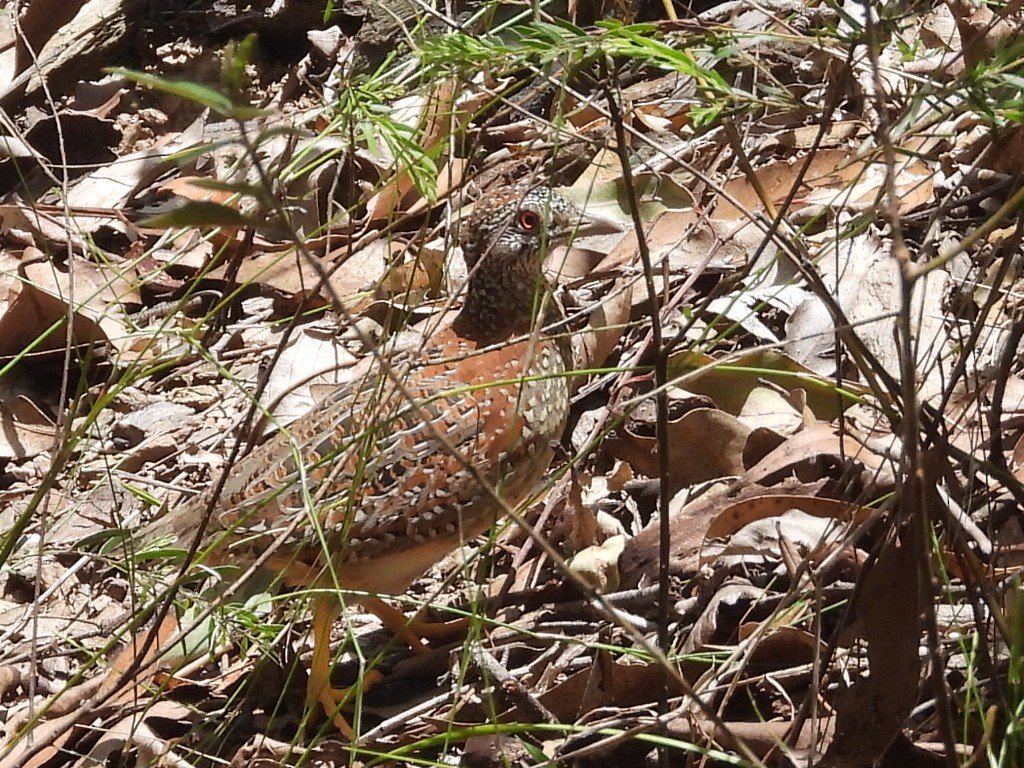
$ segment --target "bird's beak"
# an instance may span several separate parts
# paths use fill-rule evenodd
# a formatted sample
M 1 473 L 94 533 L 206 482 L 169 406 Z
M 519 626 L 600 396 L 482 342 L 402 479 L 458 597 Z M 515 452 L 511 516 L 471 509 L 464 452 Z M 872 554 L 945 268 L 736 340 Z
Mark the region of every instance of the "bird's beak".
M 626 227 L 615 220 L 585 212 L 581 212 L 575 224 L 572 234 L 572 241 L 595 236 L 620 234 L 625 231 Z

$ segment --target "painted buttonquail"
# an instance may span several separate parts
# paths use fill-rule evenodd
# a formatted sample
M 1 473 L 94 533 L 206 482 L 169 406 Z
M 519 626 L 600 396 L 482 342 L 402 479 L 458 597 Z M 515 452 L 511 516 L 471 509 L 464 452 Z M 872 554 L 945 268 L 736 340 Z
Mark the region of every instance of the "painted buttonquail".
M 200 559 L 247 563 L 262 557 L 266 566 L 279 572 L 284 583 L 316 589 L 308 704 L 321 703 L 338 728 L 351 736 L 351 730 L 337 710 L 346 692 L 330 687 L 330 632 L 340 609 L 338 588 L 396 596 L 433 565 L 492 525 L 505 504 L 513 508 L 529 494 L 552 461 L 552 443 L 561 436 L 569 406 L 570 349 L 562 329 L 544 330 L 561 316 L 541 271 L 547 246 L 566 241 L 572 234 L 607 228 L 546 187 L 513 188 L 482 198 L 462 228 L 461 245 L 470 275 L 464 304 L 452 323 L 431 336 L 420 349 L 371 366 L 364 376 L 345 385 L 232 467 L 219 499 L 212 505 L 209 491 L 185 502 L 143 531 L 145 538 L 174 536 L 182 547 L 189 547 L 211 505 L 214 513 L 204 528 Z M 357 598 L 416 647 L 404 615 L 375 599 Z

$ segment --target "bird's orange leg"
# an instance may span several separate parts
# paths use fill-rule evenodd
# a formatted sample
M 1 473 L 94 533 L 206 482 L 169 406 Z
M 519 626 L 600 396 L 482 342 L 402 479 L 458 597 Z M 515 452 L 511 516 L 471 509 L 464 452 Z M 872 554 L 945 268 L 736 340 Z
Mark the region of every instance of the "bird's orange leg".
M 359 600 L 364 608 L 378 617 L 384 626 L 410 647 L 413 652 L 419 654 L 424 653 L 428 650 L 421 643 L 422 638 L 443 641 L 450 640 L 465 634 L 469 627 L 469 621 L 465 618 L 442 623 L 422 621 L 408 618 L 404 613 L 377 598 L 360 596 Z
M 311 709 L 319 704 L 344 737 L 351 739 L 355 736 L 352 728 L 340 712 L 341 707 L 353 694 L 353 689 L 364 692 L 384 678 L 378 670 L 370 670 L 356 685 L 349 688 L 334 688 L 330 683 L 331 661 L 331 630 L 342 609 L 334 594 L 321 593 L 316 599 L 311 630 L 313 646 L 307 689 L 307 707 Z M 384 626 L 410 647 L 416 653 L 427 652 L 420 639 L 449 640 L 465 632 L 469 624 L 467 619 L 439 623 L 410 620 L 400 611 L 377 598 L 363 597 L 358 600 L 367 610 L 380 618 Z
M 307 688 L 307 708 L 312 709 L 319 703 L 342 735 L 351 740 L 354 736 L 354 731 L 340 712 L 341 705 L 351 697 L 353 688 L 363 692 L 381 680 L 383 676 L 376 670 L 370 670 L 354 687 L 338 689 L 333 688 L 330 681 L 331 661 L 330 641 L 332 625 L 340 613 L 340 606 L 334 595 L 322 594 L 317 598 L 311 631 L 313 642 L 313 649 Z

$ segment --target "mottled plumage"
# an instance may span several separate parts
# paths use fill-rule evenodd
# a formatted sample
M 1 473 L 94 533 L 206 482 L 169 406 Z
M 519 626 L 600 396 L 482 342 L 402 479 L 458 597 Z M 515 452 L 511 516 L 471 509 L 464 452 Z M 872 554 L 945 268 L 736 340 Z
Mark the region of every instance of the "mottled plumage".
M 461 244 L 470 275 L 464 306 L 450 326 L 433 335 L 419 351 L 398 356 L 386 367 L 378 362 L 356 380 L 344 385 L 302 417 L 234 465 L 204 533 L 205 546 L 217 560 L 252 561 L 274 547 L 271 563 L 289 583 L 329 588 L 338 583 L 349 589 L 398 595 L 433 564 L 492 525 L 502 507 L 493 494 L 512 507 L 530 493 L 547 468 L 568 414 L 569 345 L 541 329 L 560 315 L 540 271 L 546 245 L 564 241 L 578 226 L 591 224 L 574 206 L 546 188 L 514 189 L 482 199 L 462 228 Z M 327 644 L 336 601 L 325 597 L 316 612 L 310 694 L 335 716 L 339 694 L 326 686 Z M 146 537 L 173 535 L 187 547 L 211 502 L 207 492 L 181 504 L 143 532 Z

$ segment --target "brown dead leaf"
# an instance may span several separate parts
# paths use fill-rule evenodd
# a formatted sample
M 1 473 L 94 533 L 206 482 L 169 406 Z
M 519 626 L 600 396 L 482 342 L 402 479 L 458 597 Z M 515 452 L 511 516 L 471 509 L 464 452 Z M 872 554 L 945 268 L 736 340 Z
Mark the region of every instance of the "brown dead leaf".
M 0 768 L 44 768 L 59 763 L 58 759 L 71 738 L 78 719 L 78 713 L 71 713 L 49 720 L 37 722 L 33 728 L 31 738 L 23 737 L 14 741 L 12 750 L 6 757 L 0 760 Z M 14 731 L 9 736 L 14 737 Z M 8 723 L 9 728 L 13 724 Z
M 849 430 L 840 432 L 828 424 L 817 423 L 796 433 L 743 474 L 738 484 L 771 485 L 773 480 L 781 477 L 793 475 L 806 482 L 811 482 L 825 476 L 854 469 L 861 471 L 865 483 L 869 486 L 890 487 L 894 481 L 893 468 L 889 462 L 856 438 Z
M 746 265 L 748 246 L 733 237 L 741 231 L 733 221 L 717 221 L 704 219 L 691 210 L 668 210 L 658 216 L 654 223 L 645 228 L 645 239 L 649 248 L 652 262 L 659 270 L 666 266 L 672 275 L 709 272 L 722 273 L 735 271 Z M 631 230 L 597 267 L 603 271 L 612 271 L 638 263 L 639 244 L 636 232 Z
M 823 654 L 827 644 L 810 632 L 797 627 L 780 625 L 777 620 L 771 631 L 763 634 L 751 648 L 746 661 L 755 669 L 763 669 L 778 670 L 811 663 Z M 752 622 L 739 625 L 737 629 L 738 639 L 743 640 L 749 637 L 763 625 Z
M 569 188 L 558 188 L 559 193 L 591 214 L 608 221 L 615 222 L 625 227 L 633 224 L 629 208 L 629 197 L 616 159 L 612 161 L 618 169 L 609 180 L 599 180 L 592 178 L 592 174 L 585 173 Z M 687 211 L 693 209 L 693 195 L 687 188 L 671 177 L 648 173 L 639 173 L 630 178 L 639 201 L 640 217 L 644 223 L 654 222 L 667 211 Z M 598 170 L 604 166 L 596 165 L 600 160 L 600 155 L 594 166 Z
M 743 444 L 751 430 L 735 417 L 714 408 L 694 408 L 669 425 L 670 466 L 671 476 L 667 479 L 675 490 L 687 485 L 721 477 L 741 474 L 744 470 L 742 463 Z M 603 445 L 608 454 L 631 464 L 633 470 L 651 477 L 659 477 L 658 441 L 649 429 L 645 435 L 638 434 L 627 428 L 617 436 L 608 438 Z
M 726 537 L 754 521 L 777 517 L 790 509 L 800 509 L 810 515 L 836 521 L 862 523 L 878 511 L 855 504 L 817 496 L 794 495 L 786 493 L 774 493 L 767 496 L 761 488 L 761 494 L 726 506 L 707 527 L 705 535 L 707 539 Z
M 880 160 L 858 158 L 852 150 L 830 149 L 816 152 L 812 158 L 793 202 L 795 210 L 812 205 L 858 210 L 876 204 L 887 171 Z M 895 173 L 899 210 L 905 212 L 917 207 L 931 198 L 934 185 L 934 170 L 921 160 L 908 155 L 898 159 Z M 805 161 L 778 161 L 758 168 L 755 172 L 772 206 L 776 208 L 786 200 L 804 169 Z M 726 183 L 723 189 L 736 201 L 735 205 L 723 195 L 709 214 L 715 219 L 746 219 L 749 212 L 765 209 L 756 188 L 745 176 Z
M 237 193 L 224 189 L 212 188 L 203 184 L 208 180 L 204 177 L 194 176 L 181 176 L 170 180 L 158 186 L 158 191 L 175 195 L 186 200 L 197 201 L 207 201 L 239 208 L 243 207 L 237 200 Z
M 767 760 L 776 752 L 789 736 L 793 726 L 792 722 L 760 722 L 728 721 L 718 725 L 702 717 L 695 728 L 689 717 L 672 719 L 667 726 L 667 734 L 688 743 L 696 741 L 702 743 L 708 740 L 724 749 L 735 750 L 743 749 L 751 751 L 757 757 Z M 796 753 L 818 756 L 831 739 L 833 720 L 829 716 L 818 721 L 806 719 L 794 744 Z
M 7 695 L 21 685 L 22 679 L 21 675 L 16 667 L 9 665 L 0 665 L 0 700 L 4 699 Z
M 695 622 L 681 649 L 681 654 L 690 654 L 714 646 L 718 647 L 735 643 L 735 624 L 738 609 L 743 609 L 752 605 L 767 595 L 765 590 L 751 584 L 726 584 L 714 592 L 705 608 Z
M 727 495 L 728 489 L 722 485 L 670 512 L 670 571 L 683 577 L 690 576 L 699 570 L 701 552 L 708 532 L 712 525 L 722 525 L 725 511 L 749 501 L 772 510 L 767 515 L 780 513 L 797 505 L 796 499 L 802 500 L 798 504 L 814 504 L 823 484 L 803 485 L 795 483 L 784 483 L 776 488 L 745 487 Z M 655 520 L 626 544 L 618 563 L 623 590 L 634 588 L 643 583 L 652 583 L 657 576 L 660 532 L 660 521 Z M 774 505 L 770 500 L 774 497 L 781 497 Z M 724 535 L 716 528 L 716 535 Z
M 793 506 L 780 511 L 777 506 L 787 497 L 764 497 L 749 500 L 728 508 L 708 527 L 701 557 L 701 565 L 722 564 L 731 565 L 781 561 L 787 552 L 793 552 L 796 556 L 805 557 L 815 552 L 842 546 L 849 522 L 869 519 L 871 510 L 823 498 L 814 497 L 797 501 L 792 496 Z M 766 514 L 771 508 L 776 514 Z
M 988 150 L 977 163 L 999 173 L 1010 174 L 1017 174 L 1024 170 L 1024 129 L 1019 123 L 999 127 Z
M 606 665 L 594 665 L 570 676 L 540 696 L 540 702 L 554 714 L 560 722 L 573 722 L 594 709 L 605 707 L 621 708 L 641 705 L 649 701 L 651 692 L 663 684 L 665 678 L 663 670 L 657 664 L 628 664 L 614 663 Z M 669 677 L 669 695 L 679 695 L 683 692 Z M 596 683 L 591 680 L 596 676 L 601 677 Z
M 882 548 L 877 560 L 868 572 L 855 602 L 862 629 L 860 634 L 867 640 L 869 674 L 855 676 L 848 687 L 841 688 L 835 699 L 836 719 L 835 738 L 826 753 L 825 760 L 831 765 L 843 768 L 872 764 L 880 758 L 900 732 L 918 696 L 921 664 L 918 652 L 921 630 L 920 579 L 919 558 L 915 544 L 923 539 L 922 533 L 913 529 L 924 523 L 925 510 L 913 510 L 916 484 L 911 478 L 903 494 L 904 514 L 909 521 L 898 538 L 891 537 Z
M 11 401 L 0 401 L 0 457 L 7 458 L 26 459 L 50 449 L 54 446 L 57 432 L 55 424 L 48 418 L 25 397 L 20 396 Z
M 618 561 L 625 545 L 626 537 L 620 534 L 612 537 L 601 544 L 587 547 L 571 558 L 568 564 L 569 570 L 597 592 L 601 594 L 609 594 L 618 590 L 620 582 L 618 567 Z
M 68 192 L 67 202 L 72 212 L 72 221 L 65 221 L 62 211 L 55 211 L 53 223 L 41 229 L 40 233 L 56 244 L 72 243 L 85 252 L 90 246 L 83 237 L 105 226 L 120 232 L 128 232 L 128 226 L 117 214 L 135 193 L 167 167 L 172 155 L 201 141 L 206 120 L 202 114 L 181 133 L 162 137 L 151 147 L 118 158 L 113 163 L 103 165 L 75 182 Z M 85 215 L 84 210 L 108 210 L 107 216 Z M 34 217 L 30 224 L 33 231 L 36 227 Z
M 126 703 L 146 696 L 145 686 L 157 673 L 156 661 L 166 648 L 169 641 L 179 630 L 178 622 L 175 616 L 168 614 L 159 625 L 139 632 L 130 638 L 130 642 L 111 659 L 108 671 L 104 678 L 99 692 L 101 696 L 112 696 L 112 703 Z M 135 677 L 126 682 L 121 679 L 131 669 L 137 670 Z
M 63 269 L 32 247 L 24 251 L 16 279 L 17 294 L 0 318 L 0 355 L 15 356 L 28 349 L 41 350 L 63 349 L 66 343 L 66 332 L 63 328 L 70 303 L 72 310 L 72 344 L 81 344 L 109 342 L 119 349 L 129 343 L 131 330 L 125 319 L 124 302 L 141 303 L 137 286 L 130 283 L 125 275 L 77 257 L 72 257 L 72 270 Z
M 1000 16 L 987 5 L 974 3 L 969 0 L 953 0 L 945 4 L 953 14 L 960 37 L 964 57 L 968 69 L 975 69 L 979 63 L 991 61 L 998 49 L 1010 38 L 1019 34 L 1019 29 Z M 1009 6 L 1001 11 L 1006 14 Z
M 134 747 L 138 747 L 141 755 L 148 755 L 151 760 L 163 757 L 169 748 L 168 744 L 157 737 L 145 722 L 152 717 L 174 722 L 185 721 L 194 711 L 183 703 L 167 700 L 157 700 L 147 706 L 144 712 L 135 711 L 103 729 L 98 739 L 91 746 L 87 754 L 71 765 L 82 768 L 92 768 L 112 762 L 115 755 L 129 751 Z
M 858 337 L 886 371 L 900 371 L 900 352 L 895 342 L 892 310 L 902 302 L 900 268 L 891 250 L 891 243 L 874 235 L 864 234 L 838 242 L 827 242 L 816 256 L 824 283 L 850 323 L 856 325 Z M 955 343 L 943 319 L 943 306 L 952 279 L 946 270 L 934 269 L 914 285 L 911 313 L 920 399 L 928 400 L 941 392 L 946 382 L 939 362 Z M 808 292 L 786 323 L 787 342 L 785 350 L 793 359 L 825 377 L 835 372 L 835 319 L 822 300 Z
M 207 276 L 212 279 L 226 279 L 232 275 L 237 283 L 261 285 L 287 296 L 302 297 L 317 289 L 326 302 L 337 301 L 351 312 L 360 312 L 376 298 L 391 262 L 407 251 L 408 246 L 398 241 L 388 241 L 380 239 L 353 253 L 344 245 L 324 257 L 308 256 L 293 249 L 282 251 L 269 250 L 246 257 L 237 265 L 225 264 L 210 271 Z M 325 285 L 321 278 L 325 273 L 328 277 Z M 330 266 L 335 259 L 338 265 Z

